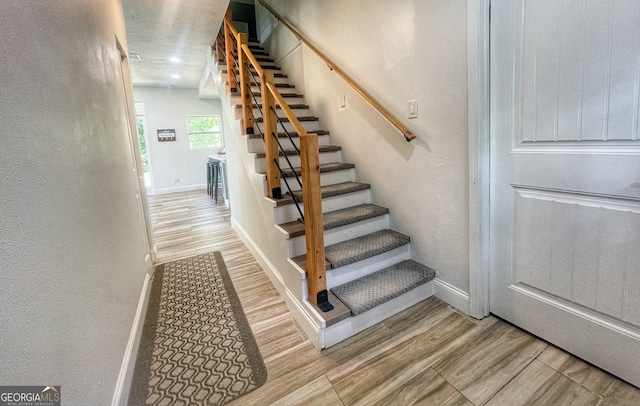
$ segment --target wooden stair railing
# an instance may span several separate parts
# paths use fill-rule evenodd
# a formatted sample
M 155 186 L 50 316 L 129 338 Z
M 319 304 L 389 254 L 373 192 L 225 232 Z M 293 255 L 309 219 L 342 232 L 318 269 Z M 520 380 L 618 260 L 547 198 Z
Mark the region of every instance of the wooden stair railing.
M 332 310 L 333 306 L 329 303 L 326 281 L 326 263 L 325 259 L 319 150 L 317 134 L 307 132 L 277 89 L 274 82 L 274 72 L 263 68 L 250 50 L 246 34 L 238 32 L 233 25 L 230 9 L 224 18 L 224 44 L 226 51 L 225 55 L 228 77 L 227 92 L 237 91 L 239 85 L 242 104 L 242 127 L 248 135 L 253 133 L 255 122 L 253 113 L 250 64 L 254 69 L 260 79 L 260 87 L 262 100 L 263 134 L 265 145 L 268 190 L 270 198 L 281 198 L 281 170 L 279 166 L 279 150 L 276 110 L 276 103 L 280 107 L 299 136 L 300 149 L 302 198 L 303 202 L 307 260 L 307 279 L 309 300 L 324 312 Z M 239 78 L 235 74 L 234 50 L 237 50 Z M 216 41 L 217 46 L 222 46 L 222 33 Z M 297 198 L 292 195 L 294 202 L 298 205 Z M 217 49 L 217 55 L 221 55 L 221 51 Z M 283 150 L 285 158 L 287 152 Z
M 417 137 L 393 115 L 378 102 L 367 92 L 361 87 L 348 75 L 314 46 L 311 42 L 302 35 L 278 13 L 263 0 L 257 1 L 267 10 L 282 24 L 293 33 L 295 37 L 303 43 L 317 55 L 322 61 L 326 63 L 329 69 L 337 74 L 350 86 L 358 93 L 373 107 L 388 121 L 400 131 L 405 139 L 409 142 Z

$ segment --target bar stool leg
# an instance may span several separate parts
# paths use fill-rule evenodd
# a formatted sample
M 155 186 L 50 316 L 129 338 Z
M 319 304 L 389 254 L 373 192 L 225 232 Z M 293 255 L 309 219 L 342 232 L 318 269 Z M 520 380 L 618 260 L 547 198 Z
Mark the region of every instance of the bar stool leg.
M 210 197 L 212 193 L 211 173 L 210 168 L 210 163 L 208 162 L 206 163 L 207 179 L 207 193 Z
M 217 205 L 218 193 L 218 189 L 219 175 L 220 177 L 219 170 L 219 163 L 215 163 L 213 166 L 213 190 L 214 200 Z

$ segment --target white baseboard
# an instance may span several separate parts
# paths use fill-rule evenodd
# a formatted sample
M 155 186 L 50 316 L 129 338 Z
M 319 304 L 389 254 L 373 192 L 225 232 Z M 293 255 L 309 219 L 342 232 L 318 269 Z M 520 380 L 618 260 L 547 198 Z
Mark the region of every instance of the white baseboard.
M 434 292 L 435 296 L 466 314 L 470 314 L 470 302 L 468 293 L 467 293 L 444 281 L 442 279 L 436 278 L 434 281 Z
M 126 347 L 123 361 L 121 367 L 111 405 L 114 406 L 127 406 L 129 394 L 132 382 L 135 363 L 141 338 L 144 321 L 151 288 L 151 274 L 146 273 L 136 312 L 129 339 Z
M 318 349 L 320 349 L 319 333 L 320 327 L 304 309 L 303 305 L 291 292 L 284 283 L 284 281 L 273 265 L 262 251 L 239 223 L 231 216 L 231 224 L 238 234 L 240 238 L 245 244 L 254 256 L 278 291 L 282 295 L 289 310 L 305 332 L 314 346 Z
M 155 189 L 151 195 L 159 195 L 190 191 L 206 189 L 208 185 L 204 184 L 196 184 L 192 185 L 176 187 L 160 189 Z
M 245 244 L 265 271 L 265 272 L 280 294 L 283 295 L 286 288 L 285 283 L 273 264 L 269 260 L 266 256 L 240 224 L 236 221 L 233 215 L 230 220 L 232 226 L 238 234 L 240 238 Z
M 287 307 L 306 334 L 310 341 L 319 352 L 322 349 L 320 339 L 321 326 L 311 318 L 299 301 L 294 297 L 287 288 L 284 296 Z

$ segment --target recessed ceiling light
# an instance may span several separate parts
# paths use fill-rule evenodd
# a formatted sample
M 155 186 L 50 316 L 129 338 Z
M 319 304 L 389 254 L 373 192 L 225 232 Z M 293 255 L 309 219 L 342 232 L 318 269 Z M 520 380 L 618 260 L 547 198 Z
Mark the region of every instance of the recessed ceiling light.
M 172 74 L 171 77 L 175 79 L 179 79 L 180 77 L 180 75 L 176 74 Z
M 180 58 L 176 57 L 171 57 L 170 60 L 172 62 L 177 63 L 181 61 Z

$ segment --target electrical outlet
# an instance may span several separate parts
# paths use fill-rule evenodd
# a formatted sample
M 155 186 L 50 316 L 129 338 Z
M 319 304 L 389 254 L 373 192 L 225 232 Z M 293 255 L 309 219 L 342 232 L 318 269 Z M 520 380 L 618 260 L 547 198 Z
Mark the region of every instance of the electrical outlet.
M 175 177 L 173 180 L 174 183 L 180 183 L 180 179 L 179 177 Z
M 418 118 L 418 101 L 419 100 L 415 99 L 413 100 L 409 100 L 408 103 L 408 117 L 409 119 Z

